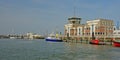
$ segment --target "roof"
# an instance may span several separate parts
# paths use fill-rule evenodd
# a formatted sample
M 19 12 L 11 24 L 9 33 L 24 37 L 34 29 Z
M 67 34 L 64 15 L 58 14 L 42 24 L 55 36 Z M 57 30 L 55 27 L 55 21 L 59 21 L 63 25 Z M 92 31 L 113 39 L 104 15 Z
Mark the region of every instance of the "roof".
M 69 20 L 81 20 L 81 18 L 73 17 L 69 18 L 67 19 Z

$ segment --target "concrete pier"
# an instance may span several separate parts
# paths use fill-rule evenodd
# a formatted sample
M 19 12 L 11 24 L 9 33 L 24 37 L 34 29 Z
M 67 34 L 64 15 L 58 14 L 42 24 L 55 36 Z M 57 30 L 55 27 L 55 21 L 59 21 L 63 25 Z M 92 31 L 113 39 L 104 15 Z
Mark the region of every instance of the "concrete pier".
M 89 43 L 92 39 L 92 37 L 61 37 L 61 39 L 65 42 L 78 43 L 80 43 L 89 44 Z M 105 42 L 107 46 L 108 45 L 112 45 L 113 43 L 112 39 L 114 38 L 111 37 L 102 37 L 98 39 L 102 42 Z M 117 39 L 118 39 L 118 38 L 117 37 Z

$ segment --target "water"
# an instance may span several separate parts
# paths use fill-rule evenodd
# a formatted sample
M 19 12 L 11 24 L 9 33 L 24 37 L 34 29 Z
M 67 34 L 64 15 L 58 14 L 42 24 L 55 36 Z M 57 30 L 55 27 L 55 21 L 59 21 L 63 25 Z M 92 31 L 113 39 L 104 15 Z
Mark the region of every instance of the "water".
M 106 46 L 96 45 L 84 44 L 78 43 L 74 43 L 58 42 L 47 42 L 44 40 L 21 40 L 17 39 L 19 40 L 4 39 L 0 39 L 0 60 L 120 60 L 120 48 L 111 46 Z

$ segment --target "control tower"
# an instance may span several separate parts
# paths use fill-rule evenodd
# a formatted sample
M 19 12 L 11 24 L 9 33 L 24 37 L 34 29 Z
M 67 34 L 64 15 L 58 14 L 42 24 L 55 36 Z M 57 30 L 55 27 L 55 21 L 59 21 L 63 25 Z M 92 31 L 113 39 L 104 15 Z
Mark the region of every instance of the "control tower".
M 81 18 L 73 17 L 69 18 L 68 19 L 68 23 L 71 24 L 80 24 Z
M 65 27 L 65 35 L 69 37 L 72 36 L 80 35 L 80 32 L 79 34 L 80 30 L 80 24 L 81 26 L 80 22 L 81 24 L 81 18 L 75 17 L 70 17 L 72 18 L 68 18 L 68 24 L 67 24 L 63 27 Z M 79 30 L 79 31 L 78 31 L 78 30 Z

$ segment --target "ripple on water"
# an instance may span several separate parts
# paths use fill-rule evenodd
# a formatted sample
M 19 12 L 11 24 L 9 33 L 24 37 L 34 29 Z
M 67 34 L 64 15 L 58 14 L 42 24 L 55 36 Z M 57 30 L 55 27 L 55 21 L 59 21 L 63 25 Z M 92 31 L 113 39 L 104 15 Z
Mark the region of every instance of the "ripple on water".
M 27 40 L 0 40 L 0 60 L 120 60 L 119 48 L 114 47 L 110 46 L 105 46 L 91 45 L 87 44 L 75 43 L 58 42 L 57 43 L 47 42 L 44 40 L 31 40 L 33 41 Z

